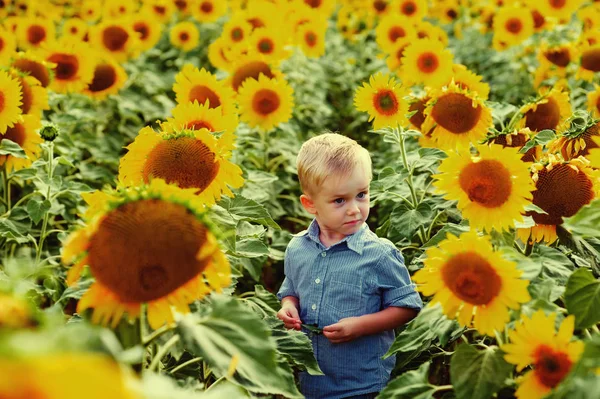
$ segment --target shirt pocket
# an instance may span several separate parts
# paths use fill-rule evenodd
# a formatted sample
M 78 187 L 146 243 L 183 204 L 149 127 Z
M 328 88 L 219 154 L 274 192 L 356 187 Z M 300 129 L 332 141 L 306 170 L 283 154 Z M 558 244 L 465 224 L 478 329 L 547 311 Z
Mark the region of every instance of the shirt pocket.
M 347 317 L 357 316 L 362 314 L 362 288 L 360 283 L 335 280 L 331 280 L 329 285 L 326 289 L 324 300 L 324 307 L 330 310 L 333 314 L 335 321 Z

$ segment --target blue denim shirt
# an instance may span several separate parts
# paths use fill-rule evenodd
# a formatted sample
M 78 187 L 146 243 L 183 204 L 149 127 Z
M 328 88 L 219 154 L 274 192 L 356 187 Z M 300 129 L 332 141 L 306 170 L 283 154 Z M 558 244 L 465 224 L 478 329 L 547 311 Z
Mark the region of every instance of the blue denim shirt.
M 320 329 L 344 318 L 374 313 L 391 306 L 422 309 L 422 302 L 411 281 L 400 251 L 388 240 L 377 237 L 365 223 L 360 230 L 327 248 L 319 240 L 319 225 L 314 219 L 308 229 L 295 235 L 287 246 L 284 266 L 285 278 L 277 295 L 280 300 L 287 295 L 299 298 L 300 316 L 303 324 L 317 324 Z M 300 390 L 308 398 L 338 399 L 382 390 L 388 382 L 395 363 L 395 357 L 381 358 L 388 350 L 395 338 L 393 329 L 376 334 L 362 337 L 346 343 L 332 344 L 325 336 L 305 331 L 311 339 L 316 358 L 325 376 L 312 376 L 305 372 L 300 374 Z

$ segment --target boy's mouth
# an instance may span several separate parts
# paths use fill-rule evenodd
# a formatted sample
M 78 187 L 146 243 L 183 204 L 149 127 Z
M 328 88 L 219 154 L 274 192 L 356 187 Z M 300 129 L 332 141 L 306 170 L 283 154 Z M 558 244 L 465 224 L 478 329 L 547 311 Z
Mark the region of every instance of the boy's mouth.
M 359 219 L 357 220 L 356 220 L 349 222 L 344 223 L 347 225 L 354 225 L 358 224 L 361 220 Z

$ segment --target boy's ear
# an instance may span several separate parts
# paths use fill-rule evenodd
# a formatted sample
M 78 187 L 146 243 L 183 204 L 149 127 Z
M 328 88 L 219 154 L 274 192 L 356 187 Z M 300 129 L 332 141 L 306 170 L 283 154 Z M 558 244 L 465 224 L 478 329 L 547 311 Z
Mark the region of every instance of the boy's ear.
M 316 211 L 313 200 L 307 195 L 303 194 L 300 196 L 300 200 L 302 205 L 307 212 L 311 214 L 316 214 Z

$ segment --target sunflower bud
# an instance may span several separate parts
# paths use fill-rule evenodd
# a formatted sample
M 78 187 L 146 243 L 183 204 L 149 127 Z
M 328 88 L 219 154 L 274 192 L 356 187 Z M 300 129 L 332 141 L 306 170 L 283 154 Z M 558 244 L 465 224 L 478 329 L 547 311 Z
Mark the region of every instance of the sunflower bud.
M 54 141 L 56 137 L 57 137 L 59 132 L 57 127 L 55 125 L 51 124 L 43 127 L 39 132 L 40 136 L 46 141 L 49 142 Z

